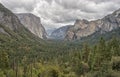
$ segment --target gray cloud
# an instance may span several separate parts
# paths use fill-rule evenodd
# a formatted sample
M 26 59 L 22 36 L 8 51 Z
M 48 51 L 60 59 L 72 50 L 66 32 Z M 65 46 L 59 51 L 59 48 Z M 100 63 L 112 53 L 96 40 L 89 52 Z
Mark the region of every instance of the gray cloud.
M 36 3 L 40 0 L 0 0 L 1 2 L 2 3 L 8 8 L 15 12 L 22 12 L 21 11 L 22 10 L 26 11 L 24 12 L 29 12 L 33 11 L 36 6 L 35 7 Z M 20 11 L 19 11 L 19 10 L 20 10 Z
M 111 13 L 119 8 L 120 8 L 120 0 L 0 0 L 0 2 L 4 4 L 7 8 L 11 9 L 14 12 L 30 12 L 40 17 L 43 25 L 46 27 L 44 28 L 51 28 L 63 26 L 67 24 L 72 24 L 74 23 L 76 19 L 85 19 L 92 20 L 101 18 L 105 16 L 106 15 Z

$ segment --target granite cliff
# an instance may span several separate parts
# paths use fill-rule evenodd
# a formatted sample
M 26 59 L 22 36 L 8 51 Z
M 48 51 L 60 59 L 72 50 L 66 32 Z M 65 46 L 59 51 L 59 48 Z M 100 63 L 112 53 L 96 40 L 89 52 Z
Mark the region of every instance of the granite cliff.
M 72 40 L 79 39 L 83 37 L 86 37 L 90 35 L 94 34 L 94 33 L 99 31 L 101 35 L 102 34 L 105 34 L 103 33 L 109 32 L 120 27 L 120 9 L 116 10 L 118 11 L 113 12 L 113 13 L 106 16 L 104 18 L 92 21 L 84 20 L 86 19 L 80 20 L 76 20 L 75 24 L 73 25 L 75 26 L 70 27 L 67 32 L 65 39 L 68 40 Z
M 44 27 L 43 27 L 41 23 L 40 18 L 30 13 L 23 13 L 19 14 L 16 14 L 23 25 L 31 32 L 37 36 L 43 39 L 45 39 L 47 35 L 47 34 Z

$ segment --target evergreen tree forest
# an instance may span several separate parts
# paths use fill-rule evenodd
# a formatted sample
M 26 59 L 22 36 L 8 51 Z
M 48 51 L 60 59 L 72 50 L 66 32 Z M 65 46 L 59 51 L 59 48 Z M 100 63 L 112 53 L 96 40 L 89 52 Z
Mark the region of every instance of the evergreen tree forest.
M 100 38 L 98 42 L 96 44 L 92 45 L 86 42 L 82 43 L 64 42 L 47 41 L 41 42 L 35 42 L 23 40 L 18 42 L 14 40 L 10 40 L 6 42 L 2 40 L 1 39 L 0 48 L 0 77 L 120 77 L 120 40 L 116 38 L 114 38 L 108 41 L 105 41 L 104 38 Z

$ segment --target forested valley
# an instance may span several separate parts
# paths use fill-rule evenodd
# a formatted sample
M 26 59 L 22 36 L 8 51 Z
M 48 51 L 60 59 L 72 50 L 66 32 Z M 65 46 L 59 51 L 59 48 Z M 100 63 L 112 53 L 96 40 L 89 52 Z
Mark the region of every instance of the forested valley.
M 5 41 L 7 40 L 2 41 L 2 45 L 0 42 L 0 77 L 120 77 L 120 40 L 116 38 L 114 38 L 108 41 L 105 41 L 104 38 L 101 37 L 98 42 L 94 45 L 92 45 L 86 42 L 82 43 L 64 42 L 47 41 L 41 42 L 30 41 L 24 40 L 24 41 L 19 40 L 19 42 L 14 40 L 6 39 L 10 41 L 6 43 Z
M 100 20 L 92 21 L 90 22 L 86 20 L 77 20 L 77 24 L 76 22 L 74 26 L 69 26 L 72 27 L 68 29 L 67 34 L 65 37 L 69 40 L 65 40 L 66 38 L 62 40 L 51 39 L 47 39 L 47 34 L 45 30 L 40 21 L 40 18 L 35 16 L 32 14 L 26 14 L 23 16 L 20 15 L 20 19 L 25 19 L 27 21 L 21 20 L 30 24 L 25 25 L 20 21 L 16 14 L 15 14 L 5 7 L 0 3 L 0 77 L 120 77 L 120 9 Z M 57 34 L 54 35 L 58 35 L 59 32 L 64 34 L 64 30 L 59 29 Z

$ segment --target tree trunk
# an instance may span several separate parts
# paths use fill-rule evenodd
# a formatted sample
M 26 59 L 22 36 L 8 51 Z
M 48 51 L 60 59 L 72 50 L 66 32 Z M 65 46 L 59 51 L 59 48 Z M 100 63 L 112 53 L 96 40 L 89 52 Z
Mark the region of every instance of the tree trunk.
M 31 65 L 31 77 L 32 77 L 32 63 Z

